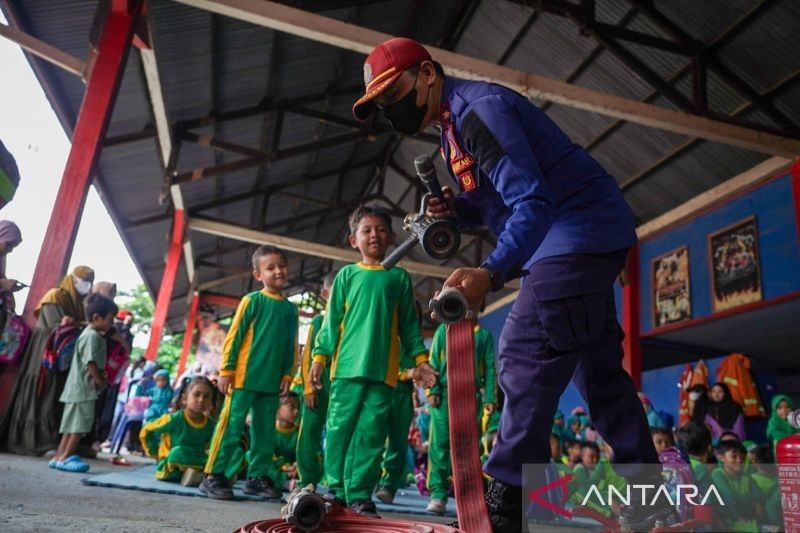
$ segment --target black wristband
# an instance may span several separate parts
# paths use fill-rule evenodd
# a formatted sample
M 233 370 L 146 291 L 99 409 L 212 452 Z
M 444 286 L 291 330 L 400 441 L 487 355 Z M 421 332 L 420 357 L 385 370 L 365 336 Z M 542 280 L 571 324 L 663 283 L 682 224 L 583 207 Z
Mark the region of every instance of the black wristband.
M 486 263 L 479 266 L 490 274 L 491 287 L 491 291 L 496 292 L 503 288 L 505 284 L 505 281 L 502 275 L 498 272 L 494 270 L 491 266 Z

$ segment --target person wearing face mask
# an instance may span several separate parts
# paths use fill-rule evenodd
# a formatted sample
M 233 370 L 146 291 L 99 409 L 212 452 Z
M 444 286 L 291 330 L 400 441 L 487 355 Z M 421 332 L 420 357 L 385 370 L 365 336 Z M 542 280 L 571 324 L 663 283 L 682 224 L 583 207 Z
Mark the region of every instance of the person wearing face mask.
M 498 378 L 506 397 L 498 440 L 484 468 L 491 478 L 486 499 L 494 531 L 519 531 L 522 513 L 521 479 L 523 463 L 547 463 L 550 457 L 549 434 L 560 396 L 572 378 L 588 404 L 598 430 L 614 449 L 617 463 L 658 463 L 658 459 L 633 382 L 622 366 L 622 333 L 617 321 L 612 285 L 625 264 L 627 252 L 636 242 L 634 217 L 614 178 L 526 97 L 498 84 L 450 78 L 422 45 L 410 39 L 395 38 L 382 43 L 369 54 L 364 65 L 365 94 L 352 106 L 355 117 L 363 121 L 379 108 L 397 131 L 413 136 L 433 124 L 440 130 L 442 152 L 450 175 L 461 190 L 457 197 L 446 187 L 443 200 L 431 199 L 428 217 L 456 217 L 461 227 L 487 225 L 497 236 L 497 246 L 484 263 L 473 268 L 458 268 L 446 281 L 444 287 L 457 287 L 476 311 L 488 293 L 502 288 L 505 282 L 524 275 L 521 288 L 500 337 Z
M 0 224 L 0 333 L 4 329 L 9 313 L 15 312 L 15 304 L 13 293 L 25 287 L 14 279 L 8 279 L 6 276 L 6 256 L 23 241 L 20 230 L 17 225 L 10 221 L 1 219 Z
M 87 266 L 77 266 L 72 273 L 66 275 L 59 286 L 47 292 L 38 304 L 34 312 L 37 322 L 20 362 L 20 371 L 10 397 L 7 409 L 0 423 L 0 448 L 12 453 L 32 455 L 40 455 L 58 446 L 58 432 L 63 406 L 58 400 L 65 385 L 67 372 L 57 372 L 43 368 L 42 363 L 48 338 L 57 326 L 80 326 L 85 320 L 82 300 L 90 293 L 95 272 Z

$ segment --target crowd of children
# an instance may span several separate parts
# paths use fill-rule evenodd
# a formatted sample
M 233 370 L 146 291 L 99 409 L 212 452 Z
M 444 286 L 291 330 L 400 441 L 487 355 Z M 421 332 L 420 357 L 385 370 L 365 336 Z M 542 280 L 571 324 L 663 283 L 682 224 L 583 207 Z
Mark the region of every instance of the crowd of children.
M 447 421 L 446 356 L 444 327 L 435 333 L 431 365 L 421 331 L 422 309 L 414 300 L 410 275 L 402 268 L 385 269 L 379 264 L 394 239 L 389 215 L 380 208 L 361 206 L 350 217 L 350 244 L 359 251 L 363 259 L 326 278 L 320 296 L 329 301 L 325 312 L 312 319 L 302 354 L 298 353 L 298 309 L 281 294 L 288 280 L 288 262 L 282 250 L 261 245 L 253 256 L 253 274 L 263 287 L 242 298 L 227 335 L 218 375 L 211 381 L 194 368 L 179 378 L 176 393 L 170 385 L 168 372 L 142 360 L 129 367 L 120 386 L 128 403 L 144 405 L 140 432 L 135 423 L 129 450 L 140 442 L 143 452 L 157 460 L 156 479 L 196 486 L 209 498 L 231 499 L 234 480 L 244 478 L 244 493 L 274 499 L 296 486 L 327 485 L 327 498 L 346 504 L 363 515 L 377 516 L 372 496 L 389 503 L 409 481 L 416 481 L 419 491 L 431 497 L 431 512 L 444 513 L 451 477 Z M 52 465 L 70 471 L 85 471 L 89 465 L 75 454 L 76 443 L 93 422 L 93 402 L 106 383 L 105 347 L 95 339 L 107 329 L 117 309 L 109 298 L 88 298 L 85 309 L 89 324 L 79 340 L 68 386 L 62 399 L 67 405 L 62 423 L 64 438 Z M 489 332 L 475 328 L 477 381 L 476 422 L 484 431 L 487 454 L 498 425 L 493 343 Z
M 157 479 L 197 486 L 209 498 L 231 499 L 233 482 L 243 476 L 245 494 L 280 499 L 284 490 L 325 484 L 326 498 L 347 505 L 362 515 L 377 516 L 373 497 L 390 504 L 399 490 L 411 481 L 430 498 L 428 512 L 442 515 L 452 491 L 448 413 L 446 327 L 436 329 L 430 350 L 425 349 L 421 328 L 422 309 L 414 301 L 410 275 L 401 268 L 384 269 L 380 263 L 394 238 L 389 215 L 380 208 L 361 206 L 350 216 L 350 245 L 361 253 L 361 260 L 325 278 L 321 292 L 327 309 L 311 321 L 301 354 L 298 339 L 298 309 L 281 294 L 288 280 L 288 262 L 281 249 L 261 245 L 253 256 L 253 274 L 263 287 L 242 298 L 227 335 L 218 376 L 212 381 L 192 371 L 181 377 L 175 394 L 165 369 L 151 374 L 154 385 L 142 394 L 150 398 L 139 437 L 145 453 L 157 459 Z M 640 394 L 661 462 L 685 462 L 699 487 L 714 485 L 737 506 L 724 517 L 726 527 L 745 530 L 756 523 L 780 524 L 780 503 L 776 479 L 769 469 L 776 441 L 797 432 L 786 420 L 793 407 L 790 397 L 775 395 L 767 431 L 770 445 L 744 441 L 743 411 L 723 382 L 709 388 L 693 387 L 688 396 L 686 422 L 676 429 Z M 93 424 L 97 396 L 106 383 L 106 348 L 101 336 L 110 328 L 117 311 L 112 299 L 93 294 L 85 302 L 86 327 L 78 339 L 74 359 L 61 400 L 65 405 L 61 423 L 62 440 L 51 467 L 84 472 L 89 466 L 75 453 L 79 441 Z M 595 429 L 587 412 L 578 406 L 566 417 L 559 411 L 555 416 L 550 438 L 553 463 L 559 475 L 572 475 L 572 504 L 580 502 L 590 486 L 622 486 L 625 482 L 612 467 L 613 451 Z M 476 380 L 475 417 L 486 458 L 496 437 L 500 417 L 493 340 L 488 331 L 476 326 L 474 332 Z M 619 507 L 595 505 L 595 510 L 609 516 L 619 514 Z
M 773 450 L 779 439 L 798 432 L 786 420 L 793 407 L 791 398 L 777 394 L 772 401 L 772 409 L 767 431 L 770 442 L 758 443 L 740 438 L 739 432 L 729 429 L 714 433 L 719 426 L 690 420 L 678 428 L 667 427 L 644 395 L 640 395 L 645 411 L 654 415 L 647 418 L 661 424 L 651 426 L 652 439 L 664 469 L 685 476 L 683 482 L 697 487 L 702 498 L 713 484 L 725 506 L 702 515 L 712 517 L 714 526 L 728 531 L 751 531 L 778 530 L 782 526 L 781 499 Z M 591 418 L 578 406 L 565 422 L 563 413 L 559 412 L 554 421 L 550 438 L 553 464 L 559 476 L 573 475 L 569 485 L 569 504 L 585 505 L 608 517 L 621 515 L 621 506 L 607 502 L 602 505 L 585 497 L 590 486 L 596 487 L 600 494 L 606 494 L 609 485 L 613 485 L 620 494 L 625 494 L 626 480 L 615 471 L 613 464 L 613 451 L 593 429 Z M 725 404 L 725 398 L 720 395 L 715 398 L 709 397 L 709 403 Z M 735 426 L 736 416 L 729 416 L 730 427 Z M 738 412 L 734 409 L 729 409 L 734 415 Z

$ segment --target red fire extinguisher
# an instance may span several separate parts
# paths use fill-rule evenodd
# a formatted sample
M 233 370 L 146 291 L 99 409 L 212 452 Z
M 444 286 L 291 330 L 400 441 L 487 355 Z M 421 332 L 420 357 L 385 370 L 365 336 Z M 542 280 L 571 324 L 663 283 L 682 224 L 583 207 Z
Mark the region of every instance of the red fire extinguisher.
M 778 442 L 776 455 L 781 496 L 781 503 L 785 532 L 790 533 L 800 533 L 800 434 L 794 434 Z M 788 418 L 789 423 L 795 428 L 800 427 L 800 409 L 791 413 Z

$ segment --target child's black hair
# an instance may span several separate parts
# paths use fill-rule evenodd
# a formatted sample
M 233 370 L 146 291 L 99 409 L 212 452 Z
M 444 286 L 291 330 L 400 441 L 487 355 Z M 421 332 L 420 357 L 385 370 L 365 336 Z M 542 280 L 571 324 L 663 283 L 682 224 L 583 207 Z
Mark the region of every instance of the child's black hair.
M 284 405 L 289 403 L 290 402 L 288 401 L 293 399 L 298 401 L 299 403 L 299 396 L 296 392 L 292 391 L 290 391 L 284 396 L 280 397 L 279 401 L 279 405 Z
M 726 436 L 731 436 L 735 437 L 735 442 L 740 442 L 741 444 L 741 440 L 740 438 L 735 432 L 731 431 L 723 431 L 719 438 L 719 441 L 723 441 L 721 440 Z
M 111 314 L 115 316 L 119 309 L 112 299 L 109 298 L 98 293 L 94 293 L 87 296 L 84 302 L 85 315 L 87 320 L 91 321 L 94 315 L 100 315 L 101 317 L 105 317 Z
M 253 270 L 259 270 L 259 262 L 261 258 L 268 255 L 275 254 L 282 256 L 284 260 L 288 261 L 285 253 L 280 249 L 274 246 L 270 245 L 260 245 L 254 252 L 252 256 L 252 264 Z
M 662 435 L 666 436 L 669 440 L 674 442 L 674 436 L 672 432 L 664 428 L 658 427 L 652 427 L 650 430 L 651 436 Z
M 717 446 L 715 450 L 716 454 L 721 456 L 730 451 L 734 451 L 741 454 L 744 458 L 746 455 L 746 450 L 742 443 L 738 441 L 721 441 Z
M 350 235 L 355 235 L 361 220 L 365 217 L 370 216 L 380 218 L 385 222 L 390 233 L 392 232 L 392 220 L 387 210 L 379 206 L 369 205 L 365 205 L 361 204 L 351 214 L 349 219 Z
M 600 450 L 599 446 L 596 442 L 590 441 L 585 441 L 581 443 L 581 453 L 586 448 L 594 450 L 598 455 L 600 454 Z
M 572 447 L 576 445 L 580 445 L 581 443 L 582 442 L 572 439 L 569 439 L 565 440 L 564 445 L 565 450 L 567 450 Z
M 194 384 L 205 384 L 210 388 L 211 392 L 212 410 L 216 409 L 218 398 L 220 394 L 217 388 L 207 377 L 196 375 L 194 376 L 187 376 L 182 379 L 178 392 L 173 401 L 173 406 L 176 410 L 181 409 L 185 406 L 182 405 L 184 394 L 188 392 Z
M 772 447 L 766 444 L 761 444 L 754 447 L 751 452 L 754 456 L 756 464 L 766 464 L 773 463 Z
M 698 456 L 707 451 L 712 442 L 712 438 L 711 433 L 707 426 L 693 422 L 689 422 L 678 429 L 678 441 L 680 446 L 690 455 Z

